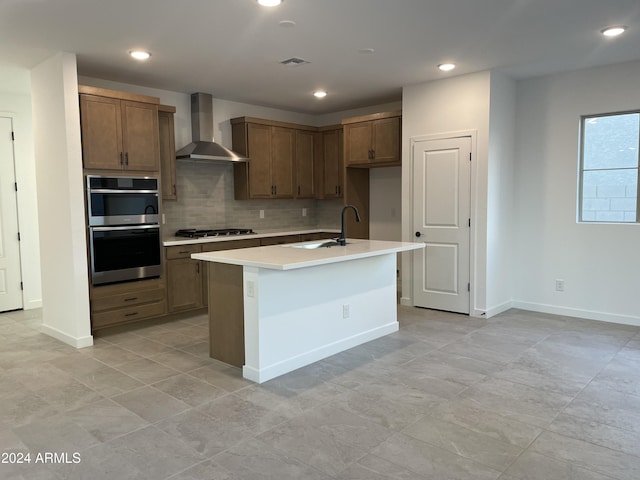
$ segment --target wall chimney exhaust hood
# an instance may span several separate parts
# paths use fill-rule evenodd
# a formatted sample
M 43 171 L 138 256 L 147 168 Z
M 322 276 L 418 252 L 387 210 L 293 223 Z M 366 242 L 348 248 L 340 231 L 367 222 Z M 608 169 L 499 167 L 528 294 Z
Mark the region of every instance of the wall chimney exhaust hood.
M 191 110 L 192 142 L 180 149 L 176 153 L 176 159 L 190 159 L 208 161 L 225 162 L 245 162 L 250 159 L 239 154 L 213 141 L 213 128 L 212 95 L 204 93 L 195 93 L 191 95 Z

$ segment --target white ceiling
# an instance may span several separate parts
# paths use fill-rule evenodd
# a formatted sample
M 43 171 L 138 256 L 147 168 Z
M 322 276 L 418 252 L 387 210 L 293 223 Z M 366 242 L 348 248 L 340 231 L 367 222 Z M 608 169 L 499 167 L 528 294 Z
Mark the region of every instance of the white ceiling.
M 640 0 L 286 0 L 274 10 L 261 7 L 251 0 L 0 0 L 0 62 L 31 68 L 55 51 L 76 52 L 81 75 L 187 93 L 202 91 L 219 98 L 307 113 L 328 113 L 400 99 L 402 87 L 444 77 L 497 68 L 518 79 L 580 68 L 640 59 Z M 623 36 L 613 39 L 602 38 L 598 30 L 615 23 L 630 26 Z M 133 48 L 149 49 L 153 56 L 145 63 L 134 62 L 126 53 Z M 300 67 L 285 67 L 278 62 L 296 56 L 311 62 Z M 446 60 L 459 64 L 457 70 L 444 74 L 435 67 Z M 330 95 L 321 101 L 311 96 L 313 89 L 326 89 Z M 281 19 L 297 22 L 295 27 L 280 27 Z M 370 55 L 357 52 L 368 47 L 376 51 Z

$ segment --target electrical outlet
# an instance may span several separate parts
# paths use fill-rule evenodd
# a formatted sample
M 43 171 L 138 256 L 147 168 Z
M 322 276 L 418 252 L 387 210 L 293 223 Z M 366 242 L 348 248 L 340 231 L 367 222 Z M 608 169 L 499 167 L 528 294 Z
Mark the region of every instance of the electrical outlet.
M 350 305 L 348 304 L 343 304 L 342 308 L 343 312 L 343 318 L 345 318 L 345 319 L 350 317 Z
M 255 297 L 255 282 L 251 281 L 247 281 L 246 284 L 246 291 L 247 297 Z
M 564 292 L 565 290 L 565 281 L 562 279 L 556 279 L 555 282 L 555 287 L 556 291 L 560 292 Z
M 307 216 L 307 208 L 302 208 L 302 216 L 305 217 Z
M 261 209 L 259 212 L 259 217 L 260 219 L 264 219 L 265 218 L 265 214 L 264 210 Z

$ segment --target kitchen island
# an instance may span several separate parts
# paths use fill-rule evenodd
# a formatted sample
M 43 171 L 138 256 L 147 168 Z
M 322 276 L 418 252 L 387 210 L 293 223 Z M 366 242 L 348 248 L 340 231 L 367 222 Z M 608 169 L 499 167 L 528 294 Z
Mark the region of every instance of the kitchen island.
M 425 247 L 423 243 L 413 243 L 349 239 L 346 246 L 321 247 L 325 241 L 309 242 L 193 254 L 192 258 L 209 262 L 209 292 L 210 356 L 226 363 L 242 367 L 244 378 L 260 383 L 350 348 L 398 330 L 396 303 L 396 253 Z

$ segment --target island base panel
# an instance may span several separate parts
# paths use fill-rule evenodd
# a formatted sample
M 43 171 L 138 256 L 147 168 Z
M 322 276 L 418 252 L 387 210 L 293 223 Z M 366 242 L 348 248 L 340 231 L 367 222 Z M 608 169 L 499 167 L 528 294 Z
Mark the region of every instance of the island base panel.
M 234 366 L 241 367 L 245 364 L 244 333 L 243 292 L 243 266 L 214 263 L 210 263 L 208 272 L 209 278 L 209 315 L 210 337 L 210 357 Z
M 244 266 L 244 280 L 245 361 L 242 374 L 245 378 L 260 383 L 358 345 L 397 331 L 396 253 L 287 271 L 282 271 Z

